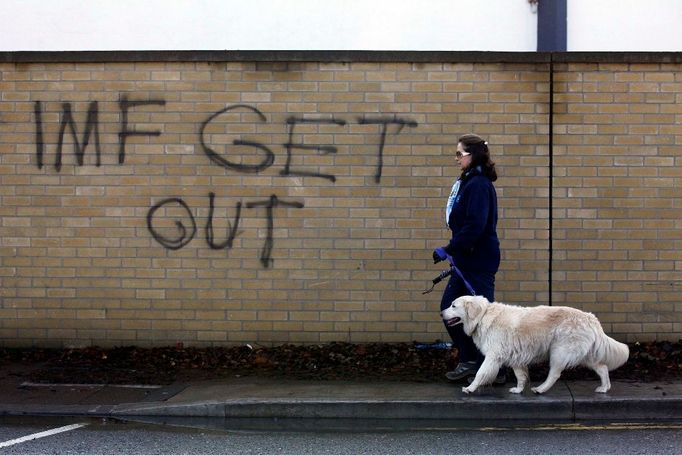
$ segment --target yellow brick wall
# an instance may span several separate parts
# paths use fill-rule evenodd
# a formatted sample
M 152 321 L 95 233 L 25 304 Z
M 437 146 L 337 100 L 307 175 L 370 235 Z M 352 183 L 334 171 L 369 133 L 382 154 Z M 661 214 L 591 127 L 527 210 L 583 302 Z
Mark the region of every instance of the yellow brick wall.
M 524 305 L 549 302 L 549 65 L 545 63 L 481 63 L 159 62 L 112 63 L 0 63 L 0 281 L 0 338 L 4 345 L 164 345 L 178 342 L 200 345 L 434 340 L 446 336 L 437 314 L 443 284 L 428 296 L 420 293 L 443 267 L 431 264 L 431 250 L 447 241 L 442 209 L 456 171 L 453 153 L 457 135 L 471 131 L 488 138 L 499 173 L 500 236 L 503 255 L 496 293 L 499 300 Z M 608 332 L 620 339 L 675 338 L 682 330 L 676 284 L 678 210 L 676 152 L 680 144 L 680 65 L 562 65 L 555 74 L 552 301 L 596 312 Z M 89 141 L 80 166 L 74 151 L 83 147 L 87 129 Z M 62 128 L 61 167 L 56 165 Z
M 628 340 L 678 339 L 682 330 L 682 275 L 681 269 L 682 223 L 682 64 L 581 64 L 571 63 L 557 66 L 555 95 L 553 211 L 554 220 L 553 241 L 553 303 L 575 306 L 598 314 L 606 331 Z

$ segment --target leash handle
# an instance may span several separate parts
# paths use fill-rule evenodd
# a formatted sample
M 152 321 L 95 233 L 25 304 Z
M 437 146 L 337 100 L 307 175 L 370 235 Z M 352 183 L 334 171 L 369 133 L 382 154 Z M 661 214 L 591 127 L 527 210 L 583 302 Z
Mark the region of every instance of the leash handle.
M 473 287 L 463 275 L 462 273 L 454 263 L 454 259 L 449 255 L 447 255 L 447 259 L 451 266 L 450 269 L 445 270 L 432 280 L 432 284 L 431 288 L 427 290 L 422 292 L 422 294 L 427 294 L 431 292 L 437 284 L 445 278 L 449 276 L 454 272 L 461 278 L 465 286 L 471 295 L 477 295 Z
M 443 279 L 447 277 L 453 273 L 453 269 L 451 268 L 446 270 L 445 270 L 438 275 L 437 277 L 432 280 L 432 284 L 430 288 L 422 292 L 422 294 L 427 294 L 433 291 L 435 285 L 442 281 Z

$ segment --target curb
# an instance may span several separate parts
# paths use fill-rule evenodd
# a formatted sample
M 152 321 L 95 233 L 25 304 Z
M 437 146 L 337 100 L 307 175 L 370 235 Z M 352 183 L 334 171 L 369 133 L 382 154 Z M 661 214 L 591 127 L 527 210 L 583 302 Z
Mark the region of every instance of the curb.
M 13 404 L 0 404 L 0 415 L 5 416 L 76 416 L 99 417 L 112 417 L 116 405 L 35 405 Z
M 106 417 L 132 420 L 136 418 L 249 419 L 347 419 L 399 421 L 449 421 L 453 424 L 526 421 L 554 423 L 559 422 L 610 421 L 659 421 L 682 420 L 682 383 L 617 383 L 607 395 L 593 392 L 597 383 L 592 381 L 560 382 L 546 395 L 535 395 L 527 389 L 522 395 L 509 394 L 507 387 L 486 387 L 471 396 L 450 385 L 434 384 L 283 382 L 242 381 L 227 383 L 199 383 L 188 385 L 171 385 L 165 392 L 175 390 L 175 395 L 165 394 L 163 389 L 151 400 L 114 404 L 0 404 L 0 416 L 71 416 Z
M 387 420 L 394 419 L 431 420 L 490 420 L 492 415 L 498 420 L 536 420 L 540 414 L 544 420 L 564 421 L 573 419 L 572 403 L 564 400 L 553 400 L 540 403 L 521 402 L 517 403 L 501 400 L 474 401 L 464 402 L 459 400 L 438 402 L 424 401 L 403 402 L 405 401 L 364 401 L 360 402 L 344 401 L 326 401 L 275 400 L 254 402 L 247 401 L 224 403 L 217 402 L 137 407 L 119 406 L 112 410 L 112 417 L 140 417 L 144 416 L 240 418 L 351 419 L 378 419 Z

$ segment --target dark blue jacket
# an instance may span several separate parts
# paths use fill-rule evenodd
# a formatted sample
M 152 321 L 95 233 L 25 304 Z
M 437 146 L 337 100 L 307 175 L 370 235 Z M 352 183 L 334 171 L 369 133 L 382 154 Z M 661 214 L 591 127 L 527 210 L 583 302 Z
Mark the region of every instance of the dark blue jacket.
M 447 224 L 452 232 L 452 237 L 448 245 L 444 247 L 447 253 L 452 256 L 456 264 L 460 269 L 474 272 L 478 271 L 497 272 L 500 262 L 500 253 L 499 242 L 496 231 L 498 217 L 496 192 L 492 182 L 477 169 L 473 169 L 463 179 Z

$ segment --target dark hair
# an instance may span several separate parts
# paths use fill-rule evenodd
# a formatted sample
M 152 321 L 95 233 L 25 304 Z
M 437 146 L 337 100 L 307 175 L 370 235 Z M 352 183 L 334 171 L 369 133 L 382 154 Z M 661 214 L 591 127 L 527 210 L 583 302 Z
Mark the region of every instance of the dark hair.
M 480 165 L 483 174 L 493 182 L 497 180 L 497 174 L 495 170 L 495 163 L 491 160 L 487 142 L 479 136 L 474 134 L 466 134 L 458 138 L 458 142 L 461 142 L 465 152 L 471 153 L 472 158 L 470 168 L 475 168 Z

